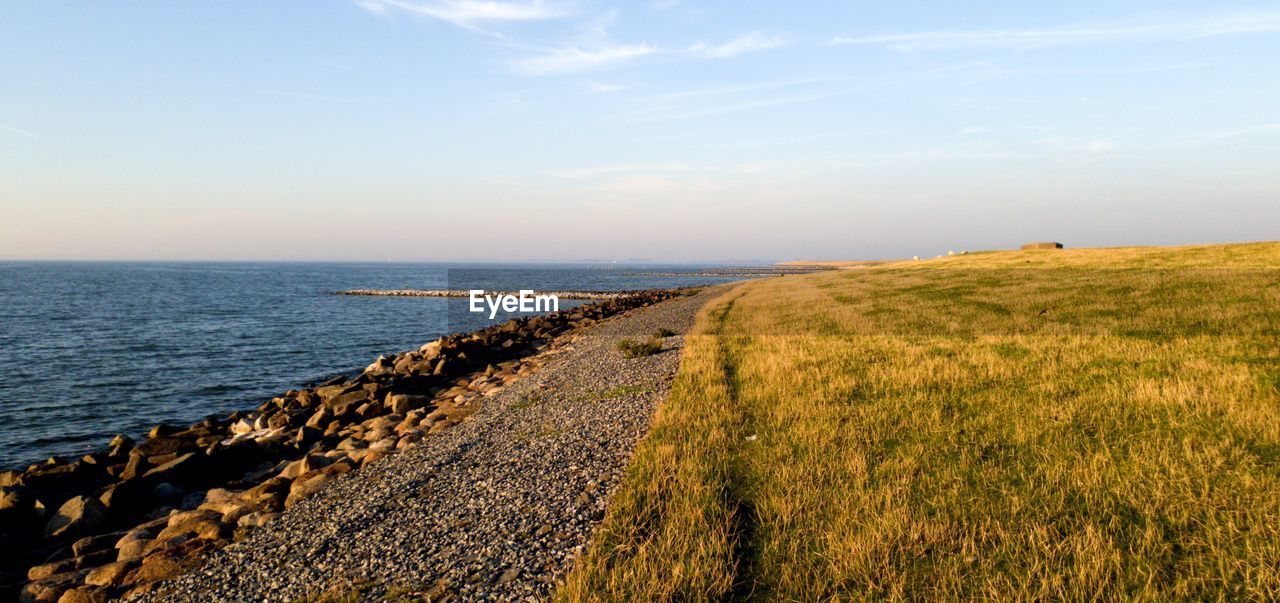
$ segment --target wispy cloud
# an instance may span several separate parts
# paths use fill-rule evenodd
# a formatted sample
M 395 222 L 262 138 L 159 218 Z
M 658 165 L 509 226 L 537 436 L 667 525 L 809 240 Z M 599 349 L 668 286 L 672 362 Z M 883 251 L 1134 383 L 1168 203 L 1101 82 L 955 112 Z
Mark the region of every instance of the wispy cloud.
M 627 119 L 645 121 L 671 121 L 701 118 L 725 114 L 814 102 L 853 93 L 863 86 L 851 83 L 858 79 L 847 76 L 830 75 L 809 77 L 723 84 L 688 90 L 676 91 L 648 96 L 637 110 L 628 114 Z
M 1174 139 L 1167 143 L 1167 148 L 1189 148 L 1209 146 L 1244 144 L 1274 144 L 1273 137 L 1280 136 L 1280 122 L 1255 124 L 1232 128 L 1210 130 L 1185 134 Z
M 718 86 L 674 92 L 659 95 L 653 98 L 661 102 L 668 102 L 699 98 L 738 94 L 783 88 L 787 88 L 851 80 L 846 76 L 824 76 L 816 77 L 787 79 L 752 82 Z
M 301 91 L 279 90 L 266 90 L 266 94 L 290 98 L 329 103 L 350 104 L 373 104 L 383 100 L 376 96 L 364 96 L 329 94 Z
M 689 52 L 693 55 L 711 59 L 722 59 L 734 57 L 751 52 L 784 46 L 785 42 L 782 38 L 775 36 L 766 36 L 758 32 L 754 32 L 739 37 L 729 42 L 718 45 L 707 45 L 700 42 L 689 48 Z
M 519 74 L 533 76 L 585 73 L 615 67 L 641 57 L 663 53 L 677 59 L 725 59 L 760 50 L 781 46 L 786 43 L 779 37 L 753 32 L 719 45 L 698 43 L 683 49 L 677 47 L 663 48 L 647 43 L 624 43 L 613 40 L 608 31 L 618 17 L 618 9 L 607 10 L 587 19 L 575 19 L 579 34 L 552 47 L 537 47 L 521 43 L 509 36 L 483 27 L 492 23 L 536 21 L 566 17 L 584 17 L 573 10 L 568 0 L 381 0 L 352 0 L 359 6 L 372 13 L 383 14 L 398 12 L 414 14 L 444 21 L 463 28 L 502 39 L 506 45 L 533 53 L 509 60 L 510 69 Z M 590 83 L 589 88 L 594 92 L 611 92 L 623 89 L 617 85 Z
M 2 124 L 0 124 L 0 131 L 7 132 L 30 139 L 34 140 L 39 138 L 39 136 L 29 131 L 18 127 Z
M 660 49 L 648 44 L 627 44 L 612 42 L 605 42 L 587 46 L 572 45 L 547 50 L 539 54 L 513 60 L 510 65 L 516 72 L 526 75 L 551 75 L 581 73 L 593 71 L 622 64 L 637 58 L 657 53 Z
M 880 45 L 900 51 L 935 50 L 962 48 L 1029 48 L 1067 45 L 1192 39 L 1241 34 L 1280 32 L 1280 12 L 1272 11 L 1203 18 L 1189 21 L 1086 27 L 1031 29 L 931 31 L 863 36 L 837 37 L 829 42 L 834 45 Z
M 515 22 L 544 20 L 568 16 L 573 13 L 564 6 L 550 4 L 541 0 L 513 1 L 479 0 L 356 0 L 357 4 L 367 10 L 380 14 L 397 10 L 434 18 L 468 29 L 476 29 L 480 24 L 490 22 Z
M 652 121 L 672 121 L 702 118 L 732 113 L 814 102 L 849 94 L 848 90 L 835 90 L 824 92 L 768 98 L 743 102 L 735 104 L 718 104 L 707 107 L 698 107 L 683 109 L 651 111 L 637 117 L 646 118 Z
M 597 94 L 604 94 L 618 92 L 630 88 L 631 85 L 608 82 L 587 81 L 585 85 L 588 91 Z
M 666 164 L 623 164 L 609 165 L 563 170 L 556 172 L 559 177 L 570 179 L 586 179 L 604 176 L 627 175 L 640 175 L 665 174 L 691 172 L 693 168 L 688 165 L 680 163 L 670 163 Z
M 651 0 L 650 5 L 653 9 L 661 11 L 670 9 L 678 6 L 683 3 L 683 0 Z
M 1205 140 L 1225 140 L 1261 134 L 1280 133 L 1280 123 L 1265 123 L 1237 128 L 1210 132 L 1205 135 Z
M 551 75 L 589 72 L 617 66 L 641 57 L 663 53 L 677 59 L 699 58 L 708 59 L 724 59 L 759 50 L 780 46 L 785 43 L 779 38 L 763 36 L 757 33 L 748 34 L 721 45 L 711 46 L 699 43 L 692 46 L 685 51 L 673 49 L 663 49 L 647 43 L 633 44 L 618 43 L 608 36 L 607 22 L 591 27 L 591 33 L 583 42 L 545 50 L 535 55 L 514 60 L 510 63 L 516 72 L 526 75 Z M 598 91 L 616 91 L 612 87 Z

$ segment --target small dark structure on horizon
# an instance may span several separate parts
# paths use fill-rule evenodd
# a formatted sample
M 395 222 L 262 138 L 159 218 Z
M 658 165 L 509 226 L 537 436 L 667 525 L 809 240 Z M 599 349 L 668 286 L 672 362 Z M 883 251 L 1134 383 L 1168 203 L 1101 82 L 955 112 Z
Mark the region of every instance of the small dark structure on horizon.
M 1056 249 L 1061 249 L 1064 247 L 1062 243 L 1058 242 L 1033 242 L 1021 246 L 1022 250 Z

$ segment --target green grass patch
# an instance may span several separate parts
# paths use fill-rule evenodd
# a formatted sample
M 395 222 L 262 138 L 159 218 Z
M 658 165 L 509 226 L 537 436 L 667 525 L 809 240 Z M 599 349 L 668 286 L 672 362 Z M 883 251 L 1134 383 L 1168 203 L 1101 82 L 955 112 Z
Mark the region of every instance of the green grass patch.
M 662 342 L 654 337 L 644 341 L 638 341 L 627 339 L 622 340 L 617 343 L 617 349 L 627 358 L 637 358 L 650 356 L 659 353 L 663 350 Z
M 531 407 L 540 403 L 544 399 L 540 393 L 533 393 L 521 400 L 510 405 L 510 408 L 518 410 Z
M 372 591 L 383 585 L 381 581 L 371 580 L 354 580 L 336 585 L 323 592 L 298 599 L 293 603 L 355 603 L 371 598 Z M 438 598 L 440 595 L 430 590 L 400 584 L 385 586 L 383 594 L 375 600 L 387 603 L 409 603 Z

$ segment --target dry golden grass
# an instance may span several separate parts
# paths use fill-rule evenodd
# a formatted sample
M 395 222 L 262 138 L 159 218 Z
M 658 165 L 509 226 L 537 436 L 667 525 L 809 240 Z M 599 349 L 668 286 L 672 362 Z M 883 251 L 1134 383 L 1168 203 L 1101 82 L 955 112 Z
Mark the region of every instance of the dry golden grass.
M 705 307 L 690 341 L 672 394 L 640 448 L 592 546 L 557 594 L 564 601 L 753 599 L 799 601 L 846 599 L 1279 599 L 1280 575 L 1280 243 L 1202 247 L 1003 252 L 763 280 L 743 284 Z
M 839 268 L 859 268 L 880 265 L 892 262 L 887 260 L 796 260 L 792 261 L 780 262 L 776 265 L 783 266 L 815 266 Z

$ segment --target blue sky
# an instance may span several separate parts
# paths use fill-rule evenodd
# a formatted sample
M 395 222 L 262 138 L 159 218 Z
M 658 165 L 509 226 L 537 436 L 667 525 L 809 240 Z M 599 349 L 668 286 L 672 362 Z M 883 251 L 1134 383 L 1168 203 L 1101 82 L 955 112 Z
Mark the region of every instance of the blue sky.
M 396 260 L 634 258 L 689 260 L 900 257 L 1009 246 L 1043 238 L 1084 246 L 1276 239 L 1280 229 L 1280 10 L 1274 3 L 1132 2 L 645 2 L 423 0 L 331 0 L 308 2 L 9 3 L 0 9 L 0 258 Z

